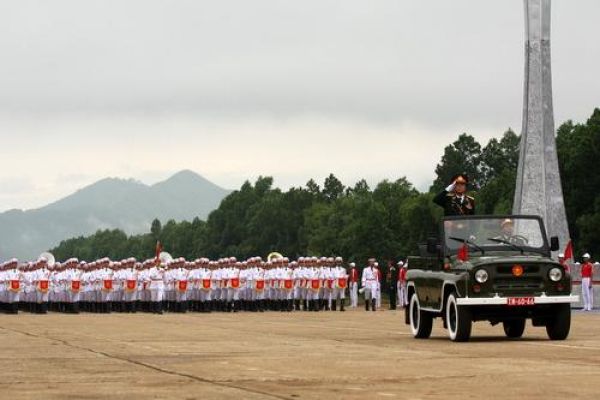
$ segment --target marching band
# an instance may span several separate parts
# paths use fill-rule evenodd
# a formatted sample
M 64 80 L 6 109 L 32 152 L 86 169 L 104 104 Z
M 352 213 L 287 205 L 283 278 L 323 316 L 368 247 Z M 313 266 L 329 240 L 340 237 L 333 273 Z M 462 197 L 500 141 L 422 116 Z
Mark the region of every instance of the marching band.
M 234 256 L 213 261 L 203 258 L 188 262 L 182 258 L 174 258 L 163 252 L 159 257 L 140 262 L 133 258 L 117 261 L 104 258 L 88 263 L 72 258 L 62 263 L 56 262 L 51 254 L 44 252 L 36 262 L 20 263 L 15 259 L 0 264 L 0 311 L 17 314 L 19 310 L 42 314 L 50 311 L 72 313 L 86 312 L 99 313 L 121 312 L 125 313 L 146 312 L 160 314 L 164 312 L 209 312 L 320 311 L 324 310 L 345 311 L 346 293 L 350 295 L 350 307 L 357 308 L 359 285 L 367 298 L 367 310 L 379 307 L 381 274 L 372 259 L 359 278 L 359 271 L 352 262 L 346 270 L 342 257 L 300 257 L 296 262 L 279 255 L 266 261 L 258 256 L 239 262 Z

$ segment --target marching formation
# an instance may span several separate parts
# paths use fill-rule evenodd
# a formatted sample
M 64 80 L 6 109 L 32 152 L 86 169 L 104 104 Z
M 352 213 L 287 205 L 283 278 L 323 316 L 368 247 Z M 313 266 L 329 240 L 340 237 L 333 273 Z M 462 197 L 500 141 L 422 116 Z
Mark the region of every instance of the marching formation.
M 120 261 L 112 261 L 107 258 L 88 263 L 72 258 L 63 263 L 54 262 L 52 255 L 46 253 L 35 262 L 21 264 L 15 259 L 0 264 L 0 311 L 14 314 L 20 311 L 43 314 L 49 311 L 69 313 L 89 312 L 96 313 L 122 312 L 126 313 L 145 312 L 160 314 L 164 312 L 229 312 L 300 311 L 345 310 L 346 294 L 350 296 L 350 308 L 358 307 L 358 293 L 365 293 L 365 309 L 375 311 L 381 304 L 381 274 L 374 259 L 369 260 L 369 264 L 360 274 L 355 264 L 350 263 L 347 270 L 341 257 L 332 258 L 300 257 L 296 262 L 282 256 L 265 261 L 259 256 L 240 261 L 233 257 L 212 261 L 206 258 L 188 261 L 182 258 L 173 259 L 165 252 L 159 257 L 140 262 L 133 258 Z

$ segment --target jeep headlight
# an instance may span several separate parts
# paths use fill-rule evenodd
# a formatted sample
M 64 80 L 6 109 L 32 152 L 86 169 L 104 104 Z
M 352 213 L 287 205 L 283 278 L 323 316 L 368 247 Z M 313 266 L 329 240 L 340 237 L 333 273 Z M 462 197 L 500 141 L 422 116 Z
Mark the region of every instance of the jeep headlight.
M 482 284 L 488 281 L 489 276 L 488 272 L 484 269 L 479 269 L 475 274 L 475 279 L 478 283 Z
M 563 276 L 563 272 L 562 271 L 560 268 L 554 267 L 549 272 L 549 277 L 552 281 L 557 282 L 561 280 Z

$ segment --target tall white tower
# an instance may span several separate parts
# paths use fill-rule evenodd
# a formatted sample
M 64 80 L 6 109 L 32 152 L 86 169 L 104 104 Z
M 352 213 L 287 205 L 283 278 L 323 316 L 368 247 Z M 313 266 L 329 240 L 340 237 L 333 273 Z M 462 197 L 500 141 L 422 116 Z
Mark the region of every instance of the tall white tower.
M 544 219 L 548 236 L 558 236 L 562 248 L 570 238 L 566 216 L 556 148 L 552 95 L 551 62 L 550 30 L 551 24 L 551 0 L 524 0 L 525 12 L 525 67 L 523 119 L 520 154 L 513 211 L 515 214 L 538 215 Z

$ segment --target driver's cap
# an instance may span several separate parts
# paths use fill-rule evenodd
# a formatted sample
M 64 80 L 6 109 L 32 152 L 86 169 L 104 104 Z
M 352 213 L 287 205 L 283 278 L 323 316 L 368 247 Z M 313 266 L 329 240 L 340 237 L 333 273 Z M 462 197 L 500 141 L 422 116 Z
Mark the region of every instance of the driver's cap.
M 502 221 L 501 226 L 503 227 L 510 224 L 511 225 L 513 225 L 513 221 L 512 220 L 507 218 Z

